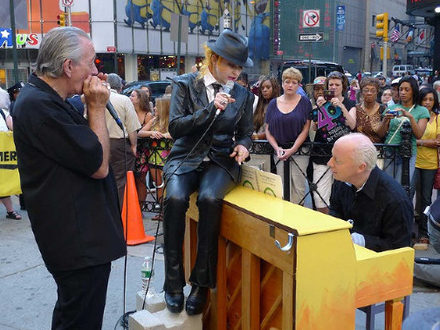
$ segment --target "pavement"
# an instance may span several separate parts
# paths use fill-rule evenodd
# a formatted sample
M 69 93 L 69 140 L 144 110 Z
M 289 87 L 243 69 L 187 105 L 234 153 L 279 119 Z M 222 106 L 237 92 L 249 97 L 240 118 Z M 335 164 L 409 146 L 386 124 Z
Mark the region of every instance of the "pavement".
M 6 219 L 6 209 L 0 205 L 0 330 L 9 330 L 14 329 L 31 330 L 50 329 L 52 312 L 56 299 L 56 285 L 44 264 L 34 238 L 26 211 L 19 211 L 24 219 L 20 221 Z M 113 262 L 109 281 L 106 306 L 104 314 L 103 329 L 107 330 L 116 329 L 122 329 L 118 321 L 125 311 L 135 310 L 136 298 L 136 292 L 141 289 L 141 282 L 140 271 L 144 256 L 152 255 L 154 243 L 149 243 L 136 246 L 128 247 L 126 294 L 124 298 L 124 257 Z M 411 296 L 410 314 L 432 307 L 440 307 L 440 288 L 415 281 L 414 290 Z M 163 242 L 163 236 L 157 236 L 158 247 L 155 259 L 154 273 L 151 285 L 156 292 L 161 292 L 164 277 L 163 256 L 161 246 Z M 144 214 L 144 225 L 147 235 L 154 235 L 158 223 L 150 220 L 152 213 Z M 365 314 L 357 310 L 356 317 L 356 330 L 365 329 Z M 384 329 L 384 316 L 382 312 L 376 318 L 376 329 Z M 19 210 L 18 199 L 13 196 L 14 209 Z M 163 232 L 160 227 L 159 233 Z M 124 309 L 124 299 L 126 303 Z

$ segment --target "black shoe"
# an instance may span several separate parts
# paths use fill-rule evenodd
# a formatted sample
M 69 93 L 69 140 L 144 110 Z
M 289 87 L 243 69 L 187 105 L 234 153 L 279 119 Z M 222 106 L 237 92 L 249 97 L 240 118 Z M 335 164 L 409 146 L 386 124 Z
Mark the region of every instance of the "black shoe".
M 165 300 L 167 308 L 170 312 L 175 313 L 180 313 L 183 309 L 184 297 L 183 292 L 171 293 L 169 293 L 165 292 Z
M 205 287 L 201 287 L 193 284 L 190 294 L 187 299 L 186 304 L 186 311 L 188 315 L 196 315 L 202 313 L 206 303 L 207 299 L 207 295 L 209 288 Z

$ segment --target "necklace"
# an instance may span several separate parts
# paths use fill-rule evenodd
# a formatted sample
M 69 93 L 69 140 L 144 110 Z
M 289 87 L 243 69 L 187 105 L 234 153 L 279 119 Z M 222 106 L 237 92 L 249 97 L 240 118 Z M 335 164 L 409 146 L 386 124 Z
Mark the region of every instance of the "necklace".
M 370 109 L 366 107 L 364 102 L 363 101 L 361 106 L 364 111 L 368 117 L 375 113 L 376 111 L 376 103 L 374 103 L 372 109 Z

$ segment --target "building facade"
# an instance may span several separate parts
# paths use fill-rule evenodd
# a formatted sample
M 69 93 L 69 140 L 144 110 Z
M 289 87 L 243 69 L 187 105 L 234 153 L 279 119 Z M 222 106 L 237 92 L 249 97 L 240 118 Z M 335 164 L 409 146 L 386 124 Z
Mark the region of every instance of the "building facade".
M 248 37 L 251 55 L 259 62 L 269 60 L 271 54 L 270 39 L 272 2 L 265 0 L 248 1 L 186 0 L 78 0 L 71 1 L 56 0 L 15 0 L 14 5 L 18 8 L 25 9 L 27 26 L 19 28 L 17 32 L 17 44 L 19 79 L 24 80 L 33 69 L 39 45 L 45 33 L 58 25 L 59 15 L 66 15 L 67 21 L 89 33 L 94 43 L 97 54 L 97 67 L 106 72 L 117 72 L 128 81 L 139 80 L 159 80 L 177 74 L 178 39 L 185 42 L 180 42 L 181 72 L 189 71 L 192 65 L 199 63 L 204 53 L 203 44 L 211 38 L 216 38 L 223 29 L 224 13 L 228 9 L 233 29 L 237 32 Z M 12 35 L 9 22 L 4 22 L 9 15 L 0 16 L 0 28 L 2 32 L 0 42 L 0 85 L 6 87 L 15 83 L 12 77 L 13 62 L 12 55 Z M 179 39 L 178 27 L 179 12 L 181 16 L 181 34 Z M 70 7 L 63 6 L 66 3 L 71 3 Z
M 291 59 L 310 59 L 337 62 L 352 74 L 361 71 L 381 71 L 380 49 L 383 41 L 375 35 L 376 14 L 389 12 L 389 36 L 398 23 L 401 35 L 397 41 L 389 43 L 390 55 L 387 71 L 391 71 L 392 65 L 409 63 L 418 66 L 428 66 L 431 54 L 432 28 L 423 24 L 423 18 L 418 19 L 406 15 L 406 0 L 337 0 L 162 0 L 14 0 L 17 30 L 18 79 L 25 81 L 29 73 L 33 71 L 39 45 L 45 33 L 58 25 L 59 15 L 65 14 L 73 25 L 81 28 L 89 33 L 94 42 L 97 54 L 96 64 L 101 72 L 118 72 L 126 81 L 143 80 L 161 80 L 177 74 L 179 42 L 178 21 L 181 16 L 180 54 L 181 72 L 188 72 L 194 64 L 200 64 L 204 52 L 203 44 L 211 38 L 216 38 L 223 29 L 225 11 L 229 11 L 232 27 L 236 32 L 248 37 L 251 56 L 256 64 L 249 72 L 252 79 L 275 70 L 275 63 Z M 0 17 L 0 86 L 7 87 L 15 84 L 11 32 L 8 11 L 4 10 Z M 65 7 L 63 3 L 71 3 L 71 7 Z

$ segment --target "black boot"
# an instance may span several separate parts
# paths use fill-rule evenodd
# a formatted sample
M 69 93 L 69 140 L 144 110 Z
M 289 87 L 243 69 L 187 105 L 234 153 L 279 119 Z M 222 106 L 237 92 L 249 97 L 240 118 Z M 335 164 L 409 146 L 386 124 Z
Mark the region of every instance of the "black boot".
M 207 299 L 207 295 L 209 288 L 205 287 L 201 287 L 193 284 L 190 294 L 187 299 L 186 304 L 186 311 L 188 315 L 196 315 L 202 313 L 204 309 Z
M 184 297 L 183 292 L 171 293 L 169 293 L 165 292 L 165 300 L 167 308 L 170 312 L 175 313 L 180 313 L 183 309 Z

